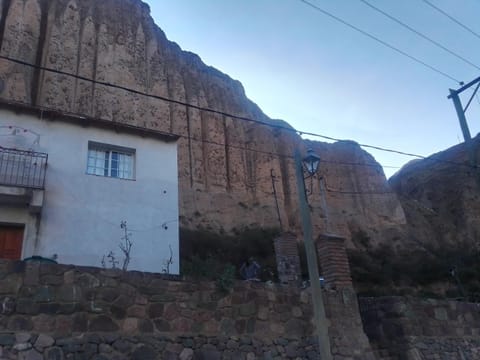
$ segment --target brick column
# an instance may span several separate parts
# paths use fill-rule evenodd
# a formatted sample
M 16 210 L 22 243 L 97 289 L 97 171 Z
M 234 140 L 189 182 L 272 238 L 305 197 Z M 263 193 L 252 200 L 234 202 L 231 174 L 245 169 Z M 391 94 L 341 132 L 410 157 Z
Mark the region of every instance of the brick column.
M 282 284 L 289 284 L 298 283 L 301 279 L 301 273 L 299 253 L 296 236 L 290 233 L 283 233 L 274 240 L 274 247 L 275 251 L 278 275 L 279 279 Z
M 353 287 L 348 259 L 345 247 L 345 239 L 339 236 L 330 234 L 321 234 L 317 240 L 317 251 L 326 287 L 339 289 L 344 288 L 351 288 Z

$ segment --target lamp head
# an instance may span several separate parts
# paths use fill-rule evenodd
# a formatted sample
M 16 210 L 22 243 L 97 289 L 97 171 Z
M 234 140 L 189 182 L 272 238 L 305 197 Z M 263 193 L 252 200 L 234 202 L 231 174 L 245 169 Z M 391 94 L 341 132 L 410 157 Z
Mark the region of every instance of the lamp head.
M 307 152 L 307 156 L 302 160 L 304 167 L 310 176 L 312 176 L 317 172 L 320 162 L 320 158 L 310 147 Z

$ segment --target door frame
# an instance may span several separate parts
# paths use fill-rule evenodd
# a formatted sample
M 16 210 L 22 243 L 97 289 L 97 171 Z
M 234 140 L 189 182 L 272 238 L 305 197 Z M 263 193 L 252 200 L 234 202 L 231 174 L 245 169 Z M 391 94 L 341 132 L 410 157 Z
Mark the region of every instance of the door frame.
M 2 222 L 1 222 L 0 220 L 0 228 L 3 227 L 15 228 L 22 229 L 22 242 L 20 252 L 20 258 L 17 260 L 23 260 L 24 256 L 24 250 L 26 238 L 27 228 L 27 224 L 23 223 Z

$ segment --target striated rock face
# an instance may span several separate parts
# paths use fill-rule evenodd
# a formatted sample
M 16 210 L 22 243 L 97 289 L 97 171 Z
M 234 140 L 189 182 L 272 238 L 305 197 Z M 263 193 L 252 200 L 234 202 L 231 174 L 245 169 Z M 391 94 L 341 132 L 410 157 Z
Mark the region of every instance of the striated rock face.
M 480 172 L 470 165 L 480 157 L 480 137 L 477 136 L 469 146 L 461 144 L 436 154 L 424 160 L 419 160 L 409 163 L 388 181 L 398 195 L 406 214 L 411 238 L 424 245 L 452 250 L 461 245 L 468 245 L 473 250 L 480 236 Z
M 149 6 L 137 0 L 0 0 L 0 55 L 74 75 L 59 74 L 0 59 L 0 76 L 4 84 L 1 98 L 118 122 L 179 134 L 179 170 L 181 226 L 191 228 L 202 227 L 218 231 L 229 231 L 246 227 L 279 227 L 280 221 L 284 229 L 298 232 L 300 222 L 292 156 L 294 148 L 314 147 L 322 158 L 321 175 L 326 178 L 329 230 L 349 238 L 352 231 L 363 229 L 379 242 L 390 229 L 406 222 L 397 196 L 391 192 L 382 170 L 371 156 L 354 143 L 342 142 L 332 144 L 304 141 L 293 132 L 242 121 L 162 100 L 151 98 L 99 83 L 110 83 L 138 91 L 224 112 L 284 126 L 284 122 L 271 120 L 252 102 L 246 98 L 242 85 L 221 72 L 204 64 L 197 55 L 183 51 L 174 43 L 169 41 L 149 16 Z M 319 179 L 313 179 L 310 200 L 316 234 L 325 229 L 327 214 L 322 209 Z M 273 183 L 277 196 L 273 196 Z

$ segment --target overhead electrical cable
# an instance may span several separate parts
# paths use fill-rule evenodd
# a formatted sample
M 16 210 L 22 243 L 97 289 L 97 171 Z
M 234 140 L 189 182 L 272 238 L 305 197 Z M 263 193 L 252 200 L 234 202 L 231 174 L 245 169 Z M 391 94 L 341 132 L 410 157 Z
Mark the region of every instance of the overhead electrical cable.
M 387 17 L 398 24 L 412 32 L 441 49 L 452 55 L 480 71 L 480 67 L 475 64 L 469 60 L 449 49 L 443 45 L 420 32 L 403 22 L 372 4 L 366 0 L 358 0 L 374 10 Z
M 285 126 L 270 122 L 254 119 L 225 112 L 192 104 L 182 101 L 168 98 L 163 96 L 150 94 L 123 86 L 101 81 L 95 80 L 82 76 L 33 64 L 20 60 L 11 58 L 0 54 L 0 59 L 2 59 L 37 69 L 62 75 L 68 76 L 95 84 L 113 88 L 150 98 L 152 98 L 198 110 L 220 115 L 234 119 L 253 123 L 302 135 L 307 135 L 333 141 L 341 142 L 350 141 L 307 131 L 297 130 L 291 127 Z M 446 160 L 433 159 L 423 155 L 367 144 L 357 143 L 361 147 L 417 158 L 469 167 L 477 169 L 480 167 Z M 172 133 L 172 135 L 183 137 L 185 136 Z M 25 105 L 32 106 L 31 104 L 23 103 Z M 74 115 L 82 117 L 82 115 L 76 114 Z M 224 147 L 228 144 L 222 144 Z
M 270 151 L 255 149 L 244 146 L 229 144 L 205 139 L 201 139 L 191 136 L 173 133 L 164 133 L 170 135 L 177 136 L 183 139 L 221 147 L 234 149 L 256 153 L 269 156 L 283 158 L 293 160 L 294 156 L 290 154 L 284 154 Z M 383 168 L 400 169 L 400 166 L 382 165 L 377 163 L 346 161 L 328 160 L 322 159 L 322 162 L 338 166 L 361 166 L 379 168 Z M 86 118 L 82 115 L 68 112 L 62 112 L 56 109 L 38 105 L 34 106 L 28 103 L 19 101 L 10 101 L 7 103 L 14 105 L 20 105 L 34 108 L 40 111 L 50 111 L 56 113 L 62 113 L 68 116 L 76 116 L 82 118 Z M 0 134 L 0 137 L 11 136 L 11 134 Z M 104 119 L 97 119 L 103 121 L 111 121 Z M 0 149 L 5 148 L 0 145 Z
M 460 21 L 455 18 L 440 8 L 430 2 L 431 1 L 425 0 L 421 0 L 425 3 L 454 22 L 469 32 L 473 35 L 480 39 L 480 35 L 469 27 L 465 25 Z
M 326 187 L 326 191 L 330 193 L 346 195 L 395 195 L 397 194 L 393 191 L 346 191 L 327 188 Z
M 366 36 L 388 48 L 404 56 L 441 75 L 455 82 L 460 84 L 461 81 L 441 70 L 406 52 L 367 32 L 352 24 L 336 16 L 314 4 L 306 0 L 299 0 L 313 9 L 327 16 L 360 33 Z
M 190 136 L 174 134 L 180 137 L 185 139 L 208 144 L 213 145 L 227 147 L 234 149 L 254 152 L 255 153 L 277 157 L 286 158 L 293 160 L 295 156 L 291 155 L 278 153 L 267 151 L 260 150 L 249 148 L 242 146 L 222 143 L 214 141 L 199 139 Z M 396 166 L 382 165 L 378 163 L 368 163 L 341 161 L 330 160 L 326 160 L 322 159 L 321 162 L 335 165 L 352 166 L 361 166 L 383 168 L 399 169 L 402 167 Z

